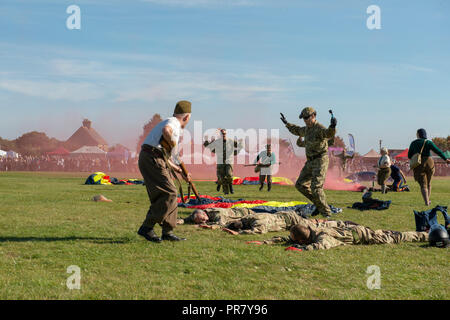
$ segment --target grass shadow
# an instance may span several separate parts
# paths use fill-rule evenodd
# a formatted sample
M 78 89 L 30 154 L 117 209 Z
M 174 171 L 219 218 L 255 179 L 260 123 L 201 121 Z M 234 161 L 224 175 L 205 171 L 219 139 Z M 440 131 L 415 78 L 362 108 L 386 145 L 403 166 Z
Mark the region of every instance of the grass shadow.
M 42 236 L 44 237 L 0 237 L 0 243 L 3 242 L 46 242 L 69 241 L 87 241 L 95 243 L 104 244 L 122 244 L 130 242 L 130 239 L 126 238 L 115 238 L 93 237 L 82 237 L 78 236 L 60 237 L 48 237 Z

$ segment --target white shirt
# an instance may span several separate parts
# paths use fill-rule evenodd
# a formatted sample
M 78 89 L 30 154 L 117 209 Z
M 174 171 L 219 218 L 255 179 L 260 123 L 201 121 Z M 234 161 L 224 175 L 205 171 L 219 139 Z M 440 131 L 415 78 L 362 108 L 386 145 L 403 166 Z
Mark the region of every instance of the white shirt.
M 157 124 L 146 137 L 143 143 L 161 149 L 162 147 L 159 142 L 160 142 L 162 136 L 162 132 L 163 128 L 167 125 L 172 129 L 172 140 L 175 144 L 174 151 L 178 145 L 179 139 L 182 134 L 182 130 L 181 125 L 177 118 L 171 117 Z
M 381 156 L 378 162 L 378 167 L 381 168 L 389 168 L 391 165 L 391 161 L 389 156 L 388 155 L 385 155 Z
M 257 158 L 256 160 L 255 158 L 255 163 L 259 162 L 258 161 L 258 159 L 260 163 L 265 165 L 269 164 L 274 165 L 276 162 L 276 158 L 274 152 L 272 151 L 270 156 L 267 155 L 267 150 L 260 152 Z M 261 170 L 260 173 L 262 175 L 272 175 L 272 166 L 268 167 L 261 167 L 260 170 Z

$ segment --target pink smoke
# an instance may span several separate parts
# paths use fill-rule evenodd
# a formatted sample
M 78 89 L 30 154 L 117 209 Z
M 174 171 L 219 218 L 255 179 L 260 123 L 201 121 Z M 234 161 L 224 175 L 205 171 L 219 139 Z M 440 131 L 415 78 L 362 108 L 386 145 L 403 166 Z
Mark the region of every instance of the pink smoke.
M 356 183 L 350 183 L 344 182 L 344 176 L 340 176 L 340 173 L 338 168 L 334 167 L 333 168 L 329 168 L 326 178 L 324 186 L 325 189 L 330 190 L 338 190 L 351 191 L 360 192 L 367 187 L 364 187 L 366 186 Z

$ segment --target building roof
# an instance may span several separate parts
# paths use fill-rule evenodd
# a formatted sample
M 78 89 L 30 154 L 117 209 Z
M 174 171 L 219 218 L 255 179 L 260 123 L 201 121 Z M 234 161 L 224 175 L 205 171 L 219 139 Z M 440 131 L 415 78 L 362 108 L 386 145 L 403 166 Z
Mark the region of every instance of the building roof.
M 363 157 L 368 158 L 377 158 L 381 156 L 380 154 L 375 151 L 376 150 L 371 149 L 369 152 L 364 155 L 363 156 Z
M 85 146 L 107 146 L 108 144 L 105 139 L 103 139 L 97 131 L 91 127 L 91 121 L 85 119 L 82 126 L 66 141 L 67 145 L 71 146 L 72 149 L 76 149 Z
M 73 154 L 105 154 L 106 156 L 106 152 L 96 146 L 84 146 L 70 153 Z

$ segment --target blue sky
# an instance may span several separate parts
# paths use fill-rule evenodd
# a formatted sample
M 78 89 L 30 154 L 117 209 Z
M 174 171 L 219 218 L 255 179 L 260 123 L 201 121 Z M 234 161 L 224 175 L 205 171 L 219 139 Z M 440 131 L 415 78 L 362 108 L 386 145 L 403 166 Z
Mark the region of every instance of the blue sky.
M 312 105 L 318 112 L 318 120 L 328 126 L 330 116 L 327 109 L 332 108 L 338 120 L 338 134 L 345 137 L 350 133 L 354 134 L 358 153 L 364 153 L 378 146 L 378 139 L 388 148 L 407 148 L 419 127 L 426 128 L 430 136 L 446 136 L 450 134 L 450 2 L 444 0 L 418 1 L 344 0 L 340 1 L 232 0 L 130 0 L 126 1 L 76 0 L 30 1 L 2 0 L 0 7 L 0 137 L 12 139 L 30 130 L 45 131 L 50 136 L 65 140 L 80 126 L 83 118 L 87 117 L 110 144 L 121 143 L 133 147 L 143 125 L 156 112 L 169 117 L 177 100 L 187 99 L 193 102 L 193 120 L 203 120 L 203 128 L 219 127 L 236 128 L 279 128 L 281 137 L 290 137 L 278 117 L 282 111 L 291 122 L 299 123 L 298 114 L 304 106 Z M 81 30 L 67 30 L 66 25 L 66 8 L 73 3 L 81 8 Z M 366 26 L 367 8 L 371 3 L 381 7 L 381 30 L 368 30 Z

